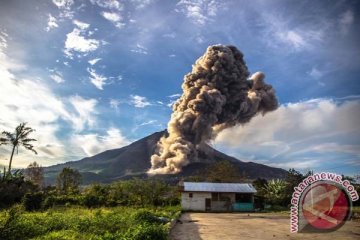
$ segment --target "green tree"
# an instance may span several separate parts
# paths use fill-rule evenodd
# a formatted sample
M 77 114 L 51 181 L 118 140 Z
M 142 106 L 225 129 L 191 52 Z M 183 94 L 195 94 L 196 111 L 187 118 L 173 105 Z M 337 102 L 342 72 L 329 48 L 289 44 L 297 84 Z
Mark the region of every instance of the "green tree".
M 25 175 L 25 179 L 30 181 L 39 186 L 39 187 L 43 187 L 44 185 L 44 173 L 43 168 L 36 162 L 32 162 L 34 163 L 30 163 L 26 169 L 24 175 Z
M 57 189 L 62 192 L 66 193 L 73 192 L 78 192 L 80 183 L 81 183 L 81 175 L 78 170 L 72 169 L 69 167 L 65 167 L 59 174 L 57 177 Z
M 206 180 L 212 182 L 239 182 L 244 179 L 244 176 L 242 176 L 236 166 L 232 163 L 228 161 L 223 160 L 217 162 L 208 168 L 205 174 L 206 174 Z
M 265 189 L 268 183 L 266 179 L 261 178 L 257 178 L 257 179 L 253 181 L 253 185 L 257 191 L 256 195 L 259 196 L 264 197 L 266 193 Z
M 277 205 L 283 205 L 286 200 L 286 190 L 287 184 L 284 180 L 278 179 L 274 180 L 272 180 L 268 181 L 268 182 L 264 189 L 266 199 L 272 204 Z
M 31 133 L 35 131 L 35 130 L 30 127 L 25 126 L 28 123 L 21 123 L 16 127 L 15 132 L 10 133 L 12 132 L 3 131 L 1 134 L 5 136 L 0 138 L 0 145 L 4 144 L 5 145 L 9 144 L 12 145 L 12 150 L 10 158 L 8 170 L 8 174 L 11 174 L 11 168 L 13 157 L 16 149 L 16 153 L 17 153 L 20 146 L 37 154 L 36 150 L 35 150 L 33 145 L 30 143 L 37 140 L 36 139 L 28 138 L 28 137 Z

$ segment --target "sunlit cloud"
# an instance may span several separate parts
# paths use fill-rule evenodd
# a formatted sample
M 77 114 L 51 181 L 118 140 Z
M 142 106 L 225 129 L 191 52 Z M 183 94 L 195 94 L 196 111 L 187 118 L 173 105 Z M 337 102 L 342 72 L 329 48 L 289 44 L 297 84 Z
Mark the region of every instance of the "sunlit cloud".
M 90 75 L 90 80 L 93 85 L 97 88 L 101 90 L 103 90 L 103 86 L 107 84 L 106 82 L 108 79 L 108 78 L 104 76 L 97 73 L 96 72 L 94 69 L 90 68 L 89 67 L 88 71 Z
M 128 144 L 129 140 L 125 137 L 123 135 L 119 129 L 115 128 L 109 128 L 104 136 L 96 133 L 92 134 L 76 134 L 71 137 L 72 146 L 75 148 L 81 149 L 83 154 L 87 156 L 92 156 L 101 152 L 111 149 L 120 148 Z
M 47 26 L 45 30 L 48 31 L 52 30 L 51 29 L 59 27 L 57 23 L 57 19 L 50 14 L 48 14 L 48 21 Z
M 334 164 L 339 163 L 350 156 L 357 159 L 360 155 L 360 128 L 357 122 L 360 117 L 360 100 L 344 100 L 339 102 L 331 99 L 314 99 L 307 101 L 282 105 L 279 109 L 264 116 L 258 116 L 249 123 L 243 126 L 238 126 L 222 131 L 216 139 L 215 144 L 223 146 L 239 158 L 250 156 L 256 156 L 261 159 L 267 159 L 274 166 L 286 168 L 292 164 L 295 168 L 296 164 L 306 167 L 311 167 L 310 163 L 316 163 L 321 164 L 324 156 L 331 157 Z M 301 159 L 308 159 L 300 164 Z M 318 155 L 322 153 L 322 157 Z
M 130 103 L 137 108 L 142 108 L 152 105 L 146 98 L 147 97 L 143 97 L 138 95 L 131 95 L 130 98 L 131 98 Z

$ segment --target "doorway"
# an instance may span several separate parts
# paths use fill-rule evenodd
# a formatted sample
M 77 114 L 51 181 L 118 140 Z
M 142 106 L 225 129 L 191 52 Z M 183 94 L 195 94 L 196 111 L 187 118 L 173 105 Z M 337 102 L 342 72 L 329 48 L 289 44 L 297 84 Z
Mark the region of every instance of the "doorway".
M 206 198 L 205 201 L 205 211 L 211 211 L 211 199 L 210 198 Z

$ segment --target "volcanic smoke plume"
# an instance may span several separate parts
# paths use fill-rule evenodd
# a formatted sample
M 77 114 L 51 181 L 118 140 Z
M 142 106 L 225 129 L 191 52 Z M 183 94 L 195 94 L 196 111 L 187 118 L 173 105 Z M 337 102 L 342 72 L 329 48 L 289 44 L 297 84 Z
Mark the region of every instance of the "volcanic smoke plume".
M 161 174 L 176 173 L 180 172 L 183 167 L 192 162 L 197 160 L 197 150 L 205 143 L 216 136 L 221 130 L 238 124 L 244 124 L 248 122 L 257 114 L 275 110 L 278 105 L 274 89 L 269 85 L 264 82 L 265 75 L 261 72 L 257 72 L 248 79 L 249 73 L 241 52 L 234 46 L 215 45 L 207 48 L 206 53 L 198 59 L 193 67 L 191 72 L 185 75 L 183 85 L 182 83 L 183 94 L 174 105 L 171 119 L 168 124 L 168 135 L 161 138 L 158 143 L 156 152 L 151 158 L 152 168 L 147 172 L 150 174 Z

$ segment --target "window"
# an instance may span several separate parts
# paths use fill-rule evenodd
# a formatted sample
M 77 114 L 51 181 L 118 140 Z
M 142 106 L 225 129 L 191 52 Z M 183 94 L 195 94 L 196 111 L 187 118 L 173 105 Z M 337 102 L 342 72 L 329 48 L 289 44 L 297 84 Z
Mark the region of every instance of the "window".
M 216 193 L 211 193 L 212 199 L 212 201 L 218 201 L 219 199 L 219 193 L 218 193 L 214 192 Z
M 192 198 L 193 197 L 193 193 L 189 193 L 189 198 Z
M 235 196 L 235 198 L 236 202 L 241 203 L 251 203 L 252 201 L 252 194 L 242 193 L 237 193 Z

